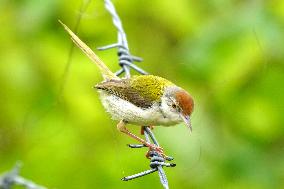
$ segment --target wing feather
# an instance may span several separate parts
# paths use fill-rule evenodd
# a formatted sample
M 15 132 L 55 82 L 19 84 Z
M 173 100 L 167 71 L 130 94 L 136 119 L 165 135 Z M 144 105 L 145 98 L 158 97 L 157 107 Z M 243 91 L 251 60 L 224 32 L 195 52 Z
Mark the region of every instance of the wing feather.
M 148 108 L 152 106 L 153 102 L 151 99 L 141 95 L 136 90 L 131 87 L 130 88 L 130 83 L 129 79 L 123 79 L 121 80 L 113 80 L 105 81 L 100 83 L 95 86 L 98 89 L 103 90 L 111 94 L 128 101 L 137 106 L 143 108 Z

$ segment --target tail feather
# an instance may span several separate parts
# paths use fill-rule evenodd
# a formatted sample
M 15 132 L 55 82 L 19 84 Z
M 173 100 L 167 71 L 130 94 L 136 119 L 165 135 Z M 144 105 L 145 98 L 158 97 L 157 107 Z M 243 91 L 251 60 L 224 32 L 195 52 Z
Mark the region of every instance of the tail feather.
M 72 40 L 87 56 L 97 65 L 100 70 L 102 75 L 105 80 L 116 79 L 121 79 L 115 75 L 103 62 L 86 44 L 82 41 L 81 41 L 79 37 L 78 37 L 64 24 L 59 20 L 59 21 L 63 26 L 66 31 L 70 34 Z

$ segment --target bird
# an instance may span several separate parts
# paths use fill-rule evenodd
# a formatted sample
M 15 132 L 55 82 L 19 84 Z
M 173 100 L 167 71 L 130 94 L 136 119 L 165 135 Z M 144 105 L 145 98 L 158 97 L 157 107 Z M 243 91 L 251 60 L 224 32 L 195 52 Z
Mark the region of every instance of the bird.
M 63 23 L 59 21 L 70 36 L 73 42 L 96 64 L 100 71 L 104 80 L 93 87 L 98 90 L 102 104 L 106 111 L 111 115 L 113 120 L 118 120 L 117 129 L 134 139 L 149 147 L 149 151 L 154 150 L 164 157 L 165 155 L 162 147 L 150 143 L 130 132 L 126 127 L 127 124 L 142 126 L 174 126 L 183 121 L 192 132 L 191 119 L 190 120 L 194 107 L 194 101 L 192 96 L 187 91 L 164 78 L 153 75 L 138 75 L 127 78 L 121 78 L 115 75 L 97 55 L 75 34 Z

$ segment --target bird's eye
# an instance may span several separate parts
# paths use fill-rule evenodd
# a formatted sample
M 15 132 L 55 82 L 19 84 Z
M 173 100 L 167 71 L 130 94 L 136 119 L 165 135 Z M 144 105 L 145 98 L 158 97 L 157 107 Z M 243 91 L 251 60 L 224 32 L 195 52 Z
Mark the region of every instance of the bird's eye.
M 174 104 L 172 104 L 172 108 L 176 109 L 178 107 Z

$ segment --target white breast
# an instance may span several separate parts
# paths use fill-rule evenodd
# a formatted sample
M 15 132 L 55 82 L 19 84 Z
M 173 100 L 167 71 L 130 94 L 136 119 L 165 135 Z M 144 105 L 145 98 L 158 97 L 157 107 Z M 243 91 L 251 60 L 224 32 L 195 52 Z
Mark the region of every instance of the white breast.
M 168 114 L 162 113 L 162 112 L 158 104 L 159 103 L 154 104 L 151 108 L 143 109 L 138 107 L 133 104 L 114 95 L 109 94 L 104 91 L 99 90 L 100 95 L 103 105 L 107 112 L 111 114 L 112 118 L 116 120 L 124 120 L 129 122 L 130 123 L 141 126 L 144 125 L 151 125 L 156 126 L 160 125 L 167 126 L 171 126 L 176 124 L 182 121 L 182 119 L 178 116 L 164 116 Z

